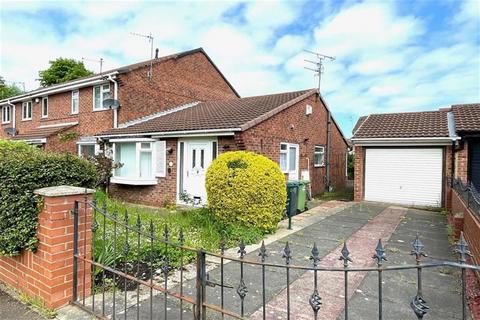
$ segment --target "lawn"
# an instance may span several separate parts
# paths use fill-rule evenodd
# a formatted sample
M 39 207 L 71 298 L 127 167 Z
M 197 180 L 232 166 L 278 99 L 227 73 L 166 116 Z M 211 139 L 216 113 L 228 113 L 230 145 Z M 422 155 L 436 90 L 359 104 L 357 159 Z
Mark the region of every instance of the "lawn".
M 181 259 L 185 264 L 195 259 L 195 253 L 179 249 L 172 246 L 167 246 L 161 241 L 164 237 L 165 226 L 168 226 L 168 237 L 171 242 L 179 243 L 179 236 L 181 229 L 184 234 L 184 242 L 185 246 L 204 249 L 211 252 L 218 252 L 223 240 L 226 247 L 236 247 L 242 239 L 246 244 L 257 243 L 264 237 L 263 232 L 255 228 L 238 225 L 227 224 L 216 220 L 206 208 L 195 208 L 191 209 L 172 207 L 160 209 L 125 203 L 108 197 L 104 192 L 96 192 L 95 197 L 99 208 L 106 206 L 107 214 L 111 216 L 116 213 L 118 224 L 109 218 L 105 218 L 100 212 L 95 212 L 94 255 L 94 260 L 107 266 L 126 267 L 134 269 L 139 265 L 156 269 L 162 266 L 167 256 L 170 269 L 180 267 Z M 132 229 L 128 230 L 124 224 L 126 220 Z M 137 232 L 139 221 L 142 235 Z M 155 239 L 152 243 L 150 235 L 152 231 Z

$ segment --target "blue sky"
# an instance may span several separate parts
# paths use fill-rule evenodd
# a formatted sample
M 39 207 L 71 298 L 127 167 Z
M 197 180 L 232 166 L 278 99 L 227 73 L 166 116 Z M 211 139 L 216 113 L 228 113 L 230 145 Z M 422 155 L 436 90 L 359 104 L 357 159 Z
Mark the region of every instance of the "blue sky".
M 159 47 L 161 56 L 202 46 L 242 96 L 264 94 L 315 87 L 317 82 L 304 60 L 314 58 L 302 50 L 307 49 L 334 56 L 337 60 L 327 62 L 322 80 L 322 94 L 347 137 L 359 116 L 368 113 L 431 110 L 457 103 L 480 102 L 480 0 L 460 1 L 455 0 L 387 1 L 296 1 L 282 2 L 184 1 L 170 2 L 148 1 L 143 2 L 113 1 L 51 1 L 15 2 L 2 0 L 0 4 L 0 75 L 10 81 L 25 82 L 27 90 L 38 87 L 38 71 L 48 67 L 48 61 L 57 57 L 104 59 L 106 69 L 149 59 L 149 46 L 146 40 L 129 34 L 133 32 L 153 34 L 155 47 Z M 86 60 L 86 67 L 98 72 L 98 64 Z

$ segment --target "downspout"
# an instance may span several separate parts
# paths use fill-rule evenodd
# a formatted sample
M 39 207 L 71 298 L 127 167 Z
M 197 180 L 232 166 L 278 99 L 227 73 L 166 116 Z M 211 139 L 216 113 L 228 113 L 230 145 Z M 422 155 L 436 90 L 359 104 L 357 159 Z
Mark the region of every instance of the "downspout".
M 109 75 L 108 78 L 109 81 L 113 82 L 114 86 L 114 95 L 113 99 L 117 100 L 118 90 L 118 84 L 116 80 L 111 76 L 113 75 Z M 113 110 L 113 128 L 117 128 L 118 126 L 118 108 L 117 108 Z
M 445 203 L 445 204 L 448 208 L 450 204 L 451 206 L 452 196 L 452 190 L 456 172 L 455 163 L 455 154 L 456 140 L 452 140 L 451 155 L 451 175 L 449 180 L 450 186 L 450 203 Z M 452 139 L 457 137 L 456 132 L 456 128 L 454 115 L 452 111 L 447 112 L 447 120 L 449 135 Z
M 16 109 L 15 104 L 12 104 L 9 99 L 7 102 L 8 106 L 9 104 L 12 108 L 12 113 L 13 111 L 12 120 L 12 124 L 14 131 L 12 136 L 15 136 L 16 122 Z
M 326 152 L 326 190 L 327 192 L 331 191 L 331 165 L 330 167 L 331 154 L 330 156 L 331 150 L 331 113 L 327 108 L 327 131 Z

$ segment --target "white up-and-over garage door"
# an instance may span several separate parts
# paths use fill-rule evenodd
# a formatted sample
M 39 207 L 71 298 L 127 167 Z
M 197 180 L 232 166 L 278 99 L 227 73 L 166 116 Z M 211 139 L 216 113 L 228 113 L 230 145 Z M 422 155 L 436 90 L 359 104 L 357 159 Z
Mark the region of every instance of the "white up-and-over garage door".
M 365 148 L 365 191 L 364 198 L 368 201 L 377 201 L 410 205 L 423 206 L 441 206 L 442 202 L 443 148 Z

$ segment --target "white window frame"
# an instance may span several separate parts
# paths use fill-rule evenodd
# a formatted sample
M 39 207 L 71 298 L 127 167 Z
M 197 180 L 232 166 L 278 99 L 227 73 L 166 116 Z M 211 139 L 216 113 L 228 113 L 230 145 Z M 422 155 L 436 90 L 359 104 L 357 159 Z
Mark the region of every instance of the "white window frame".
M 110 142 L 113 142 L 112 149 L 113 147 L 113 158 L 115 162 L 116 157 L 117 147 L 117 143 L 135 143 L 135 159 L 136 165 L 135 172 L 135 176 L 129 177 L 115 176 L 115 169 L 112 173 L 111 183 L 134 185 L 155 185 L 159 182 L 157 181 L 156 166 L 157 161 L 156 156 L 156 146 L 155 142 L 159 140 L 149 139 L 127 139 L 118 139 L 110 140 Z M 140 177 L 140 158 L 141 152 L 150 152 L 152 157 L 152 170 L 151 168 L 152 176 L 150 177 Z M 141 149 L 141 143 L 150 143 L 150 149 Z
M 49 107 L 48 102 L 48 96 L 41 98 L 41 118 L 48 118 L 48 111 Z M 44 110 L 45 105 L 44 104 L 46 100 L 46 114 L 44 113 L 45 109 Z
M 104 108 L 103 105 L 103 95 L 108 92 L 110 95 L 110 83 L 102 83 L 104 84 L 97 85 L 93 87 L 93 98 L 92 102 L 93 106 L 93 111 L 100 111 L 109 110 L 108 108 Z M 100 89 L 100 106 L 98 107 L 95 106 L 95 92 L 97 87 L 101 88 Z M 108 89 L 103 88 L 108 85 Z
M 324 167 L 325 165 L 325 147 L 321 145 L 315 145 L 314 147 L 314 167 Z M 315 162 L 316 161 L 315 156 L 315 155 L 319 154 L 323 154 L 323 160 L 320 164 Z M 317 148 L 321 148 L 323 150 L 321 151 L 317 151 Z
M 299 173 L 299 160 L 300 162 L 299 153 L 299 145 L 297 144 L 289 143 L 285 142 L 281 142 L 280 145 L 280 154 L 285 152 L 286 156 L 286 166 L 285 170 L 280 167 L 283 173 L 287 174 L 290 176 L 287 178 L 294 180 L 298 179 Z M 296 163 L 296 167 L 294 171 L 290 170 L 290 159 L 289 155 L 290 149 L 292 147 L 296 149 L 295 153 Z M 290 177 L 291 173 L 296 173 L 297 177 Z M 281 148 L 282 144 L 286 146 L 286 150 L 282 150 Z M 279 158 L 279 166 L 280 164 L 280 156 Z
M 31 100 L 30 101 L 26 101 L 22 103 L 22 121 L 28 121 L 32 120 L 33 116 L 33 104 Z M 25 107 L 30 108 L 30 115 L 31 116 L 27 117 L 26 113 L 28 113 Z
M 77 114 L 79 113 L 80 103 L 80 98 L 79 91 L 78 89 L 76 90 L 72 90 L 71 95 L 71 114 Z M 78 109 L 74 110 L 74 96 L 76 93 L 77 108 Z
M 100 152 L 100 145 L 94 142 L 79 142 L 77 143 L 78 147 L 78 156 L 82 157 L 83 156 L 81 152 L 81 147 L 84 146 L 89 145 L 89 146 L 93 145 L 94 147 L 94 155 L 98 155 Z
M 12 108 L 10 105 L 6 105 L 2 107 L 2 124 L 7 124 L 11 122 L 12 114 Z

